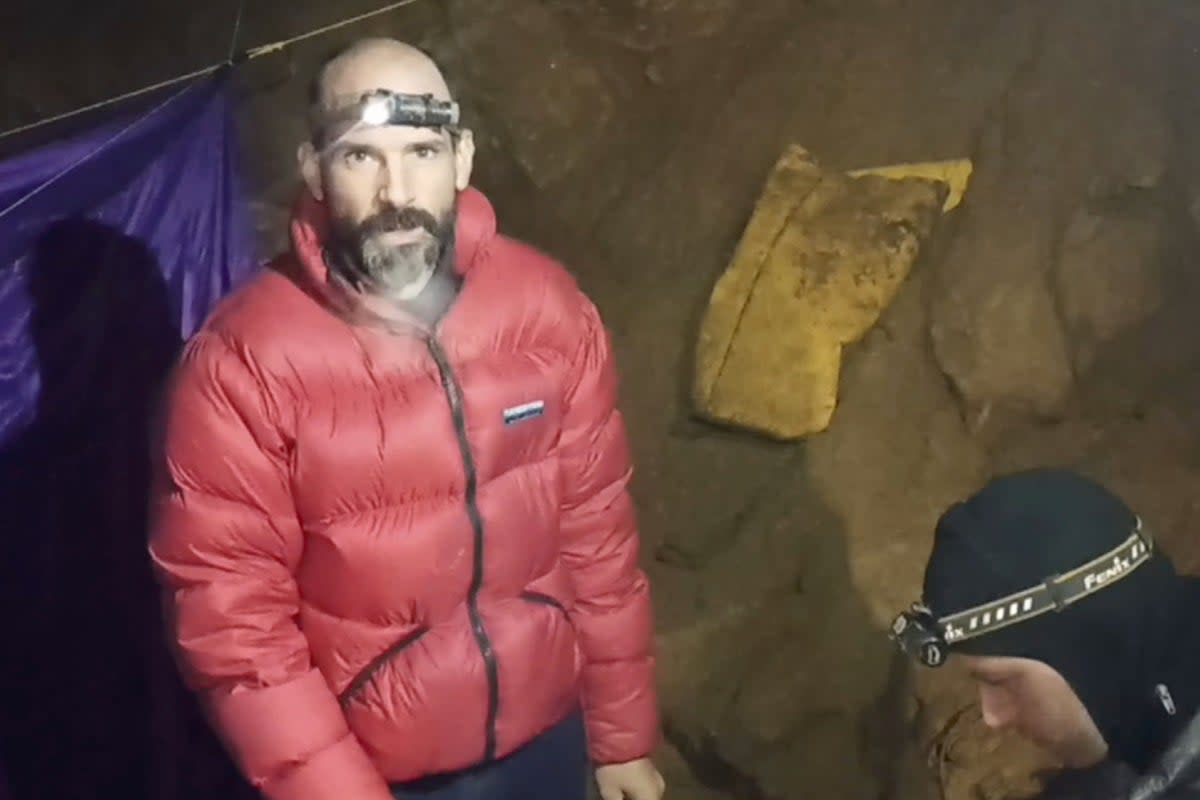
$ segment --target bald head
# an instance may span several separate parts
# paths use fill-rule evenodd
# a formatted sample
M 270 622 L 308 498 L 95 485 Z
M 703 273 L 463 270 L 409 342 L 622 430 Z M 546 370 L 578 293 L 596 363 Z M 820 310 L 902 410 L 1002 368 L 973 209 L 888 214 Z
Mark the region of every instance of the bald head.
M 358 41 L 338 52 L 320 67 L 310 88 L 310 115 L 316 119 L 359 101 L 364 94 L 380 88 L 400 94 L 430 94 L 440 100 L 452 100 L 449 87 L 441 71 L 430 57 L 414 46 L 390 38 L 367 38 Z
M 469 186 L 475 148 L 470 130 L 458 126 L 443 107 L 424 104 L 418 96 L 429 96 L 444 103 L 453 99 L 445 78 L 431 58 L 415 47 L 389 38 L 371 38 L 358 41 L 322 63 L 310 86 L 310 136 L 297 149 L 298 165 L 311 196 L 323 204 L 329 225 L 324 244 L 331 269 L 362 291 L 378 292 L 399 303 L 419 298 L 438 271 L 453 273 L 453 245 L 458 194 Z M 365 112 L 380 108 L 372 102 L 380 96 L 389 97 L 383 120 Z M 408 111 L 398 115 L 399 103 L 408 103 Z M 431 112 L 412 113 L 413 105 Z

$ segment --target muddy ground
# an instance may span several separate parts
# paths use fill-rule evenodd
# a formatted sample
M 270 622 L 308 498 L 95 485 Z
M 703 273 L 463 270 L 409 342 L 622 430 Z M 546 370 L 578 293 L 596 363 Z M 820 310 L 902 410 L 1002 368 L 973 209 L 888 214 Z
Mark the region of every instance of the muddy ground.
M 1194 334 L 1200 201 L 1200 103 L 1193 83 L 1200 61 L 1200 11 L 1166 0 L 845 0 L 420 0 L 401 10 L 247 64 L 238 76 L 244 137 L 264 245 L 277 246 L 294 183 L 292 153 L 302 134 L 303 87 L 314 62 L 333 46 L 368 32 L 421 43 L 444 62 L 481 142 L 476 183 L 493 198 L 504 229 L 562 258 L 595 298 L 613 332 L 623 372 L 623 400 L 637 461 L 636 490 L 657 606 L 668 742 L 662 755 L 677 798 L 1007 798 L 1036 792 L 1038 759 L 1015 742 L 982 734 L 960 681 L 916 676 L 894 657 L 883 634 L 892 613 L 914 598 L 933 523 L 942 508 L 997 472 L 1035 464 L 1071 465 L 1107 481 L 1143 513 L 1186 567 L 1200 570 L 1200 411 L 1200 338 Z M 727 263 L 772 164 L 789 143 L 801 143 L 831 170 L 966 155 L 977 167 L 965 204 L 948 218 L 881 323 L 846 354 L 841 401 L 830 430 L 800 445 L 780 445 L 698 422 L 686 401 L 697 325 L 714 281 Z M 16 124 L 223 57 L 235 4 L 176 5 L 127 2 L 125 15 L 77 8 L 70 24 L 24 17 L 11 68 L 0 74 L 0 120 Z M 277 40 L 373 7 L 371 2 L 251 2 L 239 34 L 246 45 Z M 106 69 L 63 64 L 66 51 Z

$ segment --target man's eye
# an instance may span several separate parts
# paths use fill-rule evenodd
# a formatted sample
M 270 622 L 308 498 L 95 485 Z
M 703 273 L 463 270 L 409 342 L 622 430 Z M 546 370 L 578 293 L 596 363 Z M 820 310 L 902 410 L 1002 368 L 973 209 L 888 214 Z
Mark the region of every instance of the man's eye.
M 426 159 L 436 156 L 438 152 L 437 149 L 431 146 L 417 146 L 414 151 L 419 158 Z
M 347 165 L 354 166 L 360 166 L 367 163 L 372 160 L 372 156 L 368 151 L 361 149 L 350 149 L 344 153 L 343 159 Z

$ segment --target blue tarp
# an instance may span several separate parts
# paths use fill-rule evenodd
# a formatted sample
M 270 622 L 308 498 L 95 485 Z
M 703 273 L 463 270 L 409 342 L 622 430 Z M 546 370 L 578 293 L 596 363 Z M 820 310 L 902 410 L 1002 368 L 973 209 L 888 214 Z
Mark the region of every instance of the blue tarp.
M 0 514 L 0 757 L 15 799 L 229 796 L 202 790 L 200 775 L 168 775 L 179 755 L 162 749 L 178 737 L 179 712 L 162 704 L 179 696 L 145 550 L 152 426 L 162 382 L 183 340 L 193 332 L 216 301 L 256 266 L 253 237 L 239 180 L 236 137 L 226 81 L 215 78 L 163 96 L 135 115 L 110 120 L 68 140 L 0 162 Z M 190 780 L 193 791 L 175 791 Z

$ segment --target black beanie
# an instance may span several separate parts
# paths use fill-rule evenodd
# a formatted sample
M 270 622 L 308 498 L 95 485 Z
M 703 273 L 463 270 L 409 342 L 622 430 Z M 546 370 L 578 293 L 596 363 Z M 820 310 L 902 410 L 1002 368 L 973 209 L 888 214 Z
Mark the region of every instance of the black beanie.
M 1053 667 L 1073 687 L 1107 742 L 1112 755 L 1143 771 L 1186 719 L 1178 705 L 1173 718 L 1160 685 L 1187 711 L 1196 708 L 1196 680 L 1173 681 L 1179 671 L 1173 646 L 1180 636 L 1194 638 L 1186 601 L 1193 599 L 1194 586 L 1178 577 L 1168 559 L 1161 552 L 1115 583 L 1067 607 L 956 645 L 954 652 L 1035 659 Z M 1121 545 L 1133 533 L 1138 518 L 1118 497 L 1096 483 L 1069 471 L 1042 469 L 995 478 L 973 497 L 948 509 L 939 520 L 924 583 L 924 601 L 936 617 L 944 617 L 1041 584 L 1047 578 L 1068 572 Z

